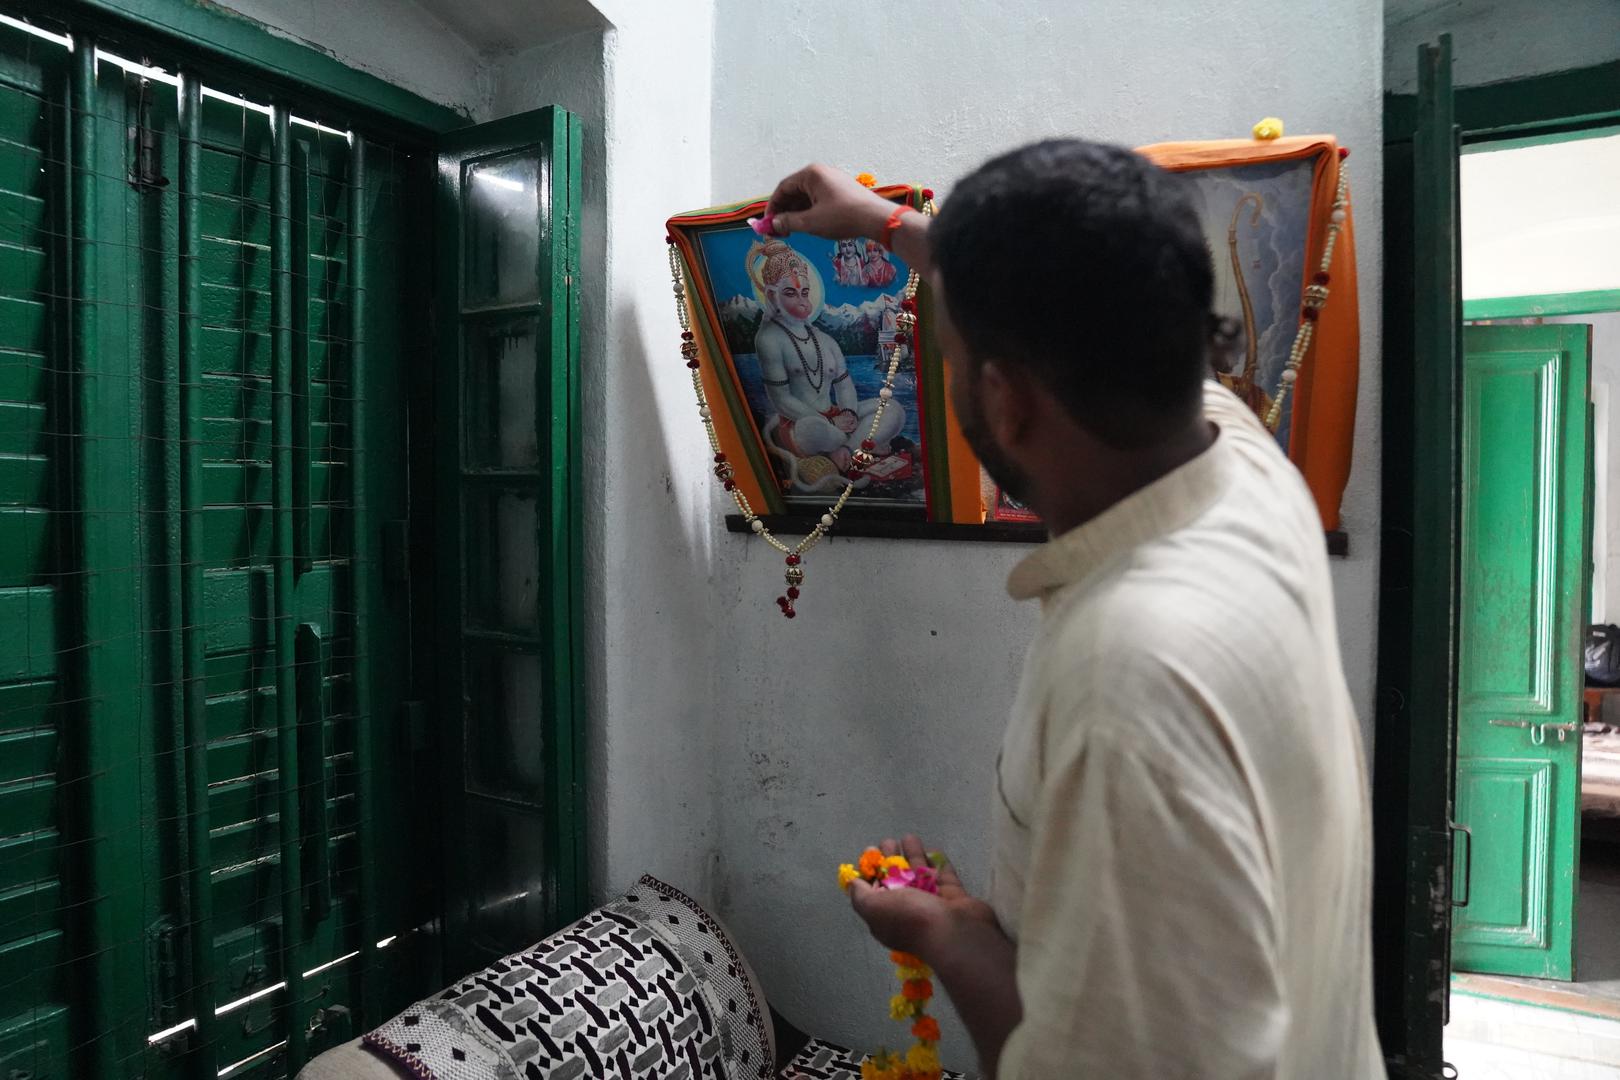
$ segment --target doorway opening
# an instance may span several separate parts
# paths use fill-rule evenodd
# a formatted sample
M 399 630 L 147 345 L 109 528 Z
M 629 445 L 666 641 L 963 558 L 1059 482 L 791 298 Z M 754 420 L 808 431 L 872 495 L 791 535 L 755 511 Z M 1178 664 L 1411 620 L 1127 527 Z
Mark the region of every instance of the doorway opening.
M 1596 1064 L 1620 1066 L 1620 690 L 1593 685 L 1582 661 L 1590 627 L 1620 620 L 1620 576 L 1609 564 L 1620 552 L 1620 519 L 1610 497 L 1611 397 L 1620 380 L 1620 215 L 1612 210 L 1620 184 L 1620 133 L 1611 128 L 1475 145 L 1460 160 L 1462 335 L 1459 414 L 1462 442 L 1455 819 L 1462 833 L 1452 937 L 1453 990 L 1465 999 L 1446 1041 L 1509 1026 L 1514 1049 L 1560 1052 L 1577 1032 L 1591 1036 L 1581 1056 Z M 1553 1014 L 1502 1011 L 1504 1005 L 1534 1005 Z

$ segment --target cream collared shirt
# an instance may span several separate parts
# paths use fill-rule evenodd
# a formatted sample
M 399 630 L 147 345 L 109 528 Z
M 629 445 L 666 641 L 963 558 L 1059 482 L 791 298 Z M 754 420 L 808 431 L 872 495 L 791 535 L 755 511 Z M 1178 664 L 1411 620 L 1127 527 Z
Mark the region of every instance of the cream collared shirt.
M 1210 383 L 1205 411 L 1220 433 L 1207 452 L 1041 549 L 1015 569 L 1009 587 L 1015 598 L 1040 598 L 1043 614 L 997 763 L 992 905 L 1017 946 L 1017 979 L 1025 1015 L 999 1059 L 1001 1080 L 1068 1077 L 1237 1080 L 1384 1077 L 1372 1013 L 1370 926 L 1370 797 L 1359 730 L 1343 675 L 1320 518 L 1302 479 L 1250 412 L 1232 394 Z

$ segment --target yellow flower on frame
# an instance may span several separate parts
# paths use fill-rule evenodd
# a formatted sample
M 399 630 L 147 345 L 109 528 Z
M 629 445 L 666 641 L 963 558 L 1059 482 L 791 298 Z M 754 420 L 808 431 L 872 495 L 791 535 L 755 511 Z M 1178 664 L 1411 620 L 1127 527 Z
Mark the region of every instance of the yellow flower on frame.
M 855 178 L 858 183 L 867 188 L 874 188 L 876 184 L 875 176 L 869 172 L 860 172 Z
M 897 1021 L 911 1019 L 921 1011 L 922 1003 L 908 999 L 903 995 L 896 995 L 891 998 L 890 1005 L 890 1018 Z
M 1281 137 L 1284 132 L 1284 125 L 1282 119 L 1275 117 L 1266 117 L 1255 124 L 1252 130 L 1253 137 L 1257 140 L 1264 141 L 1270 141 Z

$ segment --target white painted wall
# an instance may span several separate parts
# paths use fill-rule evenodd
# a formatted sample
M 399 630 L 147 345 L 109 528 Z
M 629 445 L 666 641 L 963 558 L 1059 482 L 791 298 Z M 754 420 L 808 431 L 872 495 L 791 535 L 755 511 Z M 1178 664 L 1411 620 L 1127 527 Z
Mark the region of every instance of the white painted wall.
M 1605 0 L 1388 0 L 1385 45 L 1387 90 L 1406 94 L 1416 91 L 1416 50 L 1447 32 L 1453 35 L 1454 79 L 1457 86 L 1474 85 L 1600 64 L 1620 57 L 1620 4 Z
M 232 10 L 281 34 L 328 53 L 353 68 L 367 72 L 428 99 L 481 117 L 489 95 L 478 50 L 450 30 L 438 17 L 411 0 L 216 0 L 216 6 Z
M 1041 136 L 1072 134 L 1139 145 L 1162 140 L 1243 136 L 1261 116 L 1281 115 L 1292 132 L 1333 131 L 1349 145 L 1360 254 L 1363 360 L 1355 469 L 1343 508 L 1353 555 L 1333 565 L 1346 663 L 1358 709 L 1371 730 L 1378 530 L 1381 42 L 1384 8 L 1375 0 L 1284 5 L 1256 0 L 1057 4 L 1035 0 L 935 0 L 924 12 L 903 6 L 780 0 L 717 0 L 712 202 L 760 195 L 784 172 L 814 158 L 890 180 L 928 182 L 947 196 L 953 179 L 993 152 Z M 717 541 L 714 624 L 721 635 L 714 704 L 719 726 L 723 910 L 762 971 L 771 1000 L 800 1025 L 863 1045 L 900 1037 L 883 1009 L 892 976 L 835 891 L 832 870 L 867 841 L 913 828 L 952 852 L 973 887 L 985 883 L 991 765 L 1036 612 L 1005 599 L 1003 579 L 1023 551 L 990 545 L 833 540 L 813 556 L 800 618 L 788 624 L 771 603 L 781 588 L 780 557 L 759 543 L 726 534 Z M 959 1065 L 971 1061 L 959 1036 L 946 1050 Z M 855 92 L 880 85 L 880 100 Z
M 1605 441 L 1594 461 L 1594 468 L 1604 471 L 1593 479 L 1603 498 L 1594 502 L 1594 556 L 1602 560 L 1594 579 L 1594 593 L 1601 589 L 1601 610 L 1596 602 L 1600 596 L 1594 595 L 1594 621 L 1620 621 L 1620 496 L 1620 483 L 1614 471 L 1620 466 L 1620 435 L 1611 410 L 1604 430 L 1598 435 Z M 1620 401 L 1620 311 L 1596 314 L 1549 317 L 1543 320 L 1548 323 L 1586 324 L 1592 327 L 1591 350 L 1591 383 L 1594 397 L 1605 390 L 1610 406 Z
M 1463 263 L 1462 290 L 1465 299 L 1620 289 L 1620 134 L 1465 155 L 1461 159 L 1460 198 Z

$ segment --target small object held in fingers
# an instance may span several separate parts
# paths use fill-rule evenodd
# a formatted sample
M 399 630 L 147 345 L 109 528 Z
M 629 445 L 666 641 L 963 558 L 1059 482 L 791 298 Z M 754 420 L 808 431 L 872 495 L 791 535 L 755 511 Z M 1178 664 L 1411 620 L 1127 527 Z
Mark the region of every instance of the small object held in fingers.
M 748 223 L 755 233 L 762 237 L 770 237 L 775 235 L 774 226 L 774 215 L 768 211 L 759 218 L 748 218 Z

